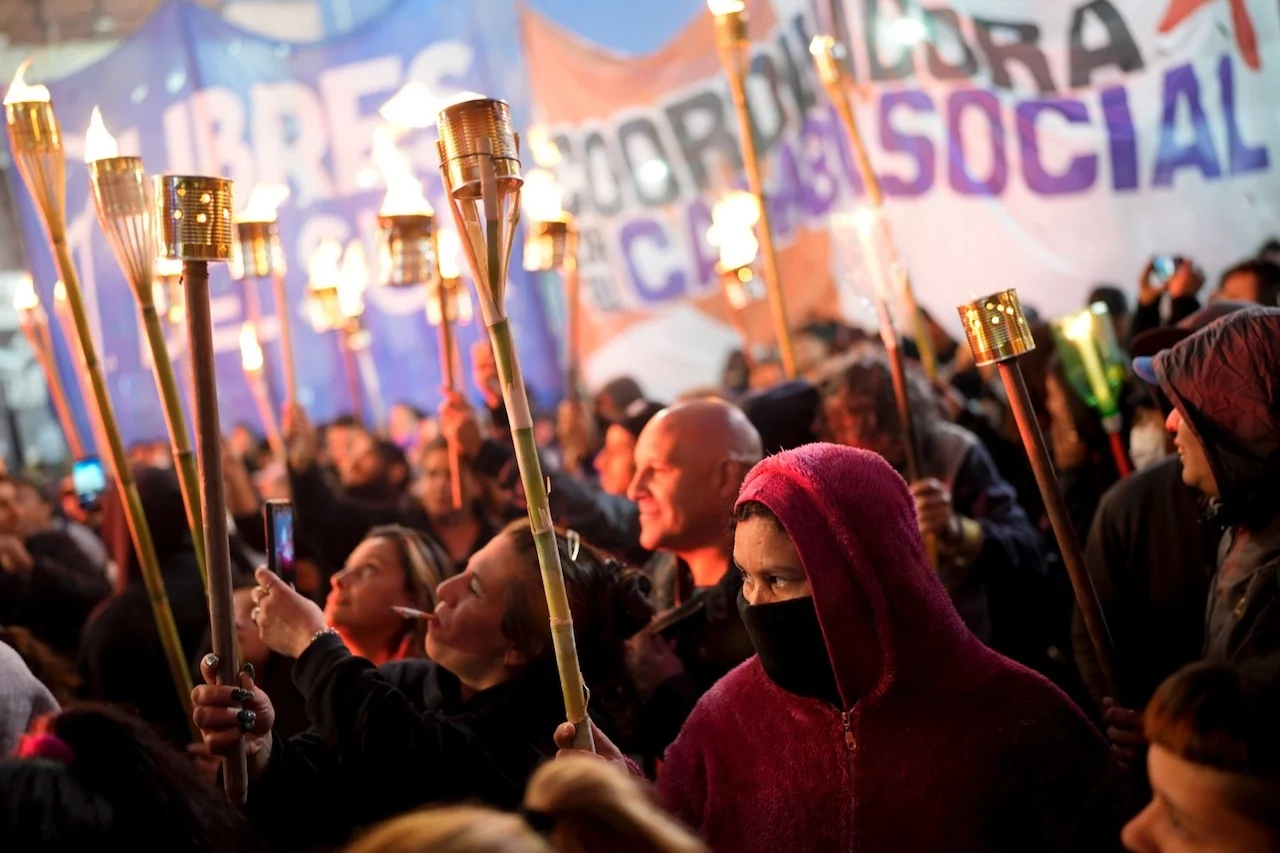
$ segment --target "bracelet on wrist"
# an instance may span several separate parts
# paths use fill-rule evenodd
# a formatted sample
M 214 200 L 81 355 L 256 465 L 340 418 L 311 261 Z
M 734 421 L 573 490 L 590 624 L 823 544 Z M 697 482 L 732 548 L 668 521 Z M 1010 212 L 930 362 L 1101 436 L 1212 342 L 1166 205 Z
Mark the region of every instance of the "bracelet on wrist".
M 329 635 L 339 636 L 337 630 L 331 627 L 327 627 L 315 632 L 310 638 L 307 644 L 308 648 L 322 636 Z

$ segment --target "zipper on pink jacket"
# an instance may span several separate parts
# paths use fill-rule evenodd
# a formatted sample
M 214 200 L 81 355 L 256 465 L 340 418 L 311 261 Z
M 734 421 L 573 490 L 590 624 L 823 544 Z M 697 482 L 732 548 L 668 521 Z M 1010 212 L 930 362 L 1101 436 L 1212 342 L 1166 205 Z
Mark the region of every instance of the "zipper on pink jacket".
M 842 710 L 841 715 L 842 725 L 844 733 L 844 743 L 849 752 L 855 751 L 856 747 L 856 741 L 851 729 L 850 713 Z

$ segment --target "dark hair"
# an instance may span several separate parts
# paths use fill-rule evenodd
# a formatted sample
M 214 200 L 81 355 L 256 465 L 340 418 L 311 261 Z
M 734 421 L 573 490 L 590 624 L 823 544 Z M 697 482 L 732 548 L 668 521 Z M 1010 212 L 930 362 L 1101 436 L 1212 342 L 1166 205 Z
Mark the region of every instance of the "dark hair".
M 864 396 L 871 401 L 878 430 L 891 435 L 901 435 L 902 430 L 887 352 L 878 345 L 867 344 L 858 347 L 824 374 L 818 385 L 822 400 L 844 391 Z M 921 372 L 913 364 L 905 364 L 907 392 L 915 440 L 919 450 L 921 463 L 926 466 L 933 458 L 936 447 L 936 431 L 941 418 L 936 396 Z
M 1280 830 L 1280 719 L 1280 690 L 1274 682 L 1260 680 L 1229 666 L 1199 662 L 1183 668 L 1162 683 L 1145 710 L 1144 728 L 1147 739 L 1188 762 L 1213 768 L 1232 775 L 1227 795 L 1235 809 L 1255 820 Z
M 1087 297 L 1086 306 L 1090 306 L 1098 301 L 1105 304 L 1112 318 L 1123 318 L 1128 316 L 1130 312 L 1128 297 L 1124 291 L 1113 285 L 1108 284 L 1096 286 Z
M 74 701 L 82 680 L 74 664 L 61 657 L 51 648 L 34 637 L 27 629 L 16 626 L 0 626 L 0 642 L 8 645 L 21 657 L 34 677 L 48 689 L 60 705 L 64 706 Z
M 405 452 L 393 442 L 383 439 L 376 439 L 373 443 L 374 451 L 388 468 L 399 465 L 407 468 L 408 462 Z
M 192 759 L 177 752 L 144 722 L 110 706 L 85 704 L 39 721 L 33 731 L 55 737 L 69 748 L 70 757 L 0 760 L 0 789 L 6 793 L 0 805 L 0 836 L 6 840 L 6 849 L 53 851 L 59 853 L 91 849 L 126 849 L 144 838 L 153 849 L 192 851 L 261 850 L 240 813 L 204 778 Z
M 1280 306 L 1280 264 L 1264 258 L 1252 258 L 1239 263 L 1225 271 L 1220 278 L 1219 289 L 1232 275 L 1243 274 L 1252 274 L 1258 282 L 1258 304 L 1270 307 Z
M 758 501 L 751 500 L 740 503 L 733 511 L 730 526 L 731 531 L 740 523 L 755 518 L 767 520 L 776 526 L 779 531 L 785 532 L 782 523 L 773 512 L 764 504 Z
M 620 654 L 622 641 L 634 635 L 652 619 L 653 608 L 649 598 L 652 587 L 649 577 L 639 570 L 625 567 L 579 539 L 556 531 L 555 536 L 571 612 L 582 671 L 589 683 L 614 675 L 615 652 Z M 530 658 L 553 647 L 549 619 L 537 557 L 536 541 L 528 520 L 520 520 L 509 524 L 501 534 L 511 537 L 516 552 L 529 565 L 520 589 L 508 589 L 508 607 L 502 623 L 503 635 L 520 651 Z
M 142 464 L 133 464 L 132 470 L 141 505 L 150 531 L 154 548 L 163 568 L 168 562 L 166 556 L 174 554 L 194 554 L 182 493 L 175 470 L 158 468 Z M 141 577 L 127 520 L 124 503 L 114 483 L 105 491 L 102 501 L 102 537 L 104 544 L 119 568 L 116 591 L 123 592 L 132 581 Z
M 326 428 L 349 428 L 364 429 L 363 421 L 357 415 L 350 413 L 341 413 L 326 425 Z

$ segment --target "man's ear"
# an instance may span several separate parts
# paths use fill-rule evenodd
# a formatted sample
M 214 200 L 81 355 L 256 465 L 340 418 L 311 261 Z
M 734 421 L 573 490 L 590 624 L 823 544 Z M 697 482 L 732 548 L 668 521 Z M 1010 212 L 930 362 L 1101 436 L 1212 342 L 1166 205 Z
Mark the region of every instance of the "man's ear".
M 717 463 L 712 473 L 713 483 L 717 494 L 723 497 L 736 497 L 741 487 L 743 473 L 739 462 L 731 459 L 723 459 Z

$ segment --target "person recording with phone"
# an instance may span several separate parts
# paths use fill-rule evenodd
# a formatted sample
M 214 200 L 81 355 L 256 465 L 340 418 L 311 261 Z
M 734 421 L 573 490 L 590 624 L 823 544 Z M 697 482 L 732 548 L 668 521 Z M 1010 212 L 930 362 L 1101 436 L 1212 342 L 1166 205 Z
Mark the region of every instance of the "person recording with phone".
M 1138 305 L 1133 317 L 1129 333 L 1131 339 L 1145 331 L 1167 325 L 1175 325 L 1201 308 L 1198 295 L 1205 282 L 1203 270 L 1187 258 L 1173 255 L 1157 255 L 1151 259 L 1138 280 Z
M 512 524 L 477 553 L 464 572 L 440 584 L 433 612 L 414 616 L 428 626 L 424 648 L 430 660 L 399 660 L 379 666 L 350 652 L 324 613 L 265 569 L 258 573 L 256 624 L 266 645 L 296 658 L 294 681 L 304 695 L 312 730 L 290 739 L 278 735 L 272 698 L 245 672 L 238 687 L 214 685 L 217 658 L 203 658 L 200 667 L 207 683 L 194 690 L 195 719 L 211 752 L 222 755 L 243 739 L 248 752 L 251 781 L 246 812 L 266 841 L 286 848 L 341 842 L 355 829 L 426 804 L 472 800 L 503 807 L 516 807 L 533 770 L 556 753 L 552 734 L 565 715 L 534 537 L 527 521 Z M 583 675 L 592 692 L 592 709 L 609 708 L 622 675 L 623 640 L 649 622 L 649 580 L 558 534 L 556 544 L 563 567 Z

